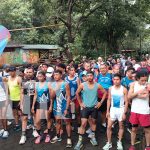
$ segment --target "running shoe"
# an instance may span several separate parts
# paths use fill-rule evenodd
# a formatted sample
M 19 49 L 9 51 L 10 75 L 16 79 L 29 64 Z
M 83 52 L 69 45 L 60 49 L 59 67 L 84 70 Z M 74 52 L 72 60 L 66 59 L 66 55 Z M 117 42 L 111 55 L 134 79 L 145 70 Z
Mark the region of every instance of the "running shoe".
M 93 146 L 97 146 L 98 144 L 95 137 L 92 137 L 90 141 Z
M 40 144 L 40 143 L 42 139 L 42 137 L 40 136 L 38 136 L 35 141 L 35 144 Z
M 45 138 L 45 143 L 49 143 L 50 141 L 50 135 L 48 133 Z
M 72 146 L 72 142 L 70 138 L 69 139 L 68 137 L 67 142 L 66 148 L 71 148 Z
M 74 148 L 74 150 L 80 150 L 83 146 L 82 141 L 80 139 Z
M 91 128 L 90 128 L 87 130 L 86 131 L 87 134 L 91 134 L 92 132 Z
M 19 132 L 17 131 L 21 131 L 21 129 L 20 125 L 16 125 L 14 128 L 14 131 Z
M 7 121 L 7 125 L 9 126 L 13 123 L 11 121 Z
M 117 150 L 123 150 L 123 146 L 121 141 L 118 141 L 117 144 Z
M 88 138 L 90 138 L 90 139 L 94 137 L 95 135 L 92 131 L 89 135 L 88 133 Z
M 39 136 L 38 132 L 34 129 L 32 134 L 33 136 L 33 137 L 37 138 Z
M 0 132 L 0 138 L 2 136 L 5 130 L 3 129 L 1 129 Z
M 56 135 L 50 142 L 53 144 L 57 142 L 63 141 L 62 140 L 60 136 L 59 139 Z
M 107 142 L 105 146 L 104 145 L 103 150 L 110 150 L 108 149 L 112 148 L 112 143 Z
M 4 131 L 2 137 L 2 138 L 6 139 L 4 138 L 8 138 L 9 134 L 9 132 L 8 131 Z
M 25 144 L 26 140 L 26 136 L 24 135 L 22 135 L 19 143 L 20 145 Z
M 136 150 L 135 146 L 130 146 L 129 150 Z
M 146 147 L 145 150 L 150 150 L 150 147 Z

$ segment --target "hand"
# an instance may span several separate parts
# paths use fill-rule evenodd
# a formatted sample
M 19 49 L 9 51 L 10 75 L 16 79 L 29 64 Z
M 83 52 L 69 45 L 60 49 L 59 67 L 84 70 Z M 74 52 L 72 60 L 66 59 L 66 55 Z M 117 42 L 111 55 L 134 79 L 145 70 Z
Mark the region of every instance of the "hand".
M 52 111 L 52 107 L 49 107 L 49 108 L 48 112 L 51 113 Z
M 20 110 L 24 111 L 23 110 L 23 104 L 20 104 Z
M 124 121 L 126 118 L 126 114 L 124 113 L 122 117 L 122 121 Z
M 80 105 L 81 108 L 85 108 L 86 107 L 82 102 Z
M 33 114 L 35 113 L 33 105 L 31 111 Z
M 96 106 L 94 107 L 98 109 L 102 106 L 100 105 L 102 105 L 101 102 L 98 102 Z
M 68 114 L 68 110 L 65 110 L 64 112 L 64 116 L 66 116 Z
M 107 111 L 106 116 L 107 119 L 110 118 L 110 112 L 108 112 Z

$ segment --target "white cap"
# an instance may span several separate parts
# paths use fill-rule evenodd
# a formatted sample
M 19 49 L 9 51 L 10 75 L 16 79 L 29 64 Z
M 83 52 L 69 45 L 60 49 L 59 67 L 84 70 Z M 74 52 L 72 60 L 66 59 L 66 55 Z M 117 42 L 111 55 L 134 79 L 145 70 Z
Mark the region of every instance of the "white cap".
M 47 77 L 51 77 L 53 75 L 54 69 L 53 67 L 48 67 L 46 74 Z

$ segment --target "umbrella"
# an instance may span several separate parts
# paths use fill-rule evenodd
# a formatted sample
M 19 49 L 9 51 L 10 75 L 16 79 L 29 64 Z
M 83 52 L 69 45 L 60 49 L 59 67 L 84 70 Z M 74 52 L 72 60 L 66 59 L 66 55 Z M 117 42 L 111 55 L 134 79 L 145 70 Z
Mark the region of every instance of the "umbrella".
M 3 52 L 3 51 L 7 44 L 11 36 L 8 29 L 1 25 L 0 26 L 0 56 Z

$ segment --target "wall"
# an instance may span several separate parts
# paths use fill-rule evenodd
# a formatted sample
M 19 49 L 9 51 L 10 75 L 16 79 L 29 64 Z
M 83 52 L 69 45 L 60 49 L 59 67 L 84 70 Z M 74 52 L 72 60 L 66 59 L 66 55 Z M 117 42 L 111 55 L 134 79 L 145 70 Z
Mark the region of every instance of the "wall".
M 19 48 L 16 48 L 18 49 L 14 49 L 16 50 L 12 52 L 5 52 L 1 55 L 3 56 L 0 56 L 0 65 L 7 64 L 19 65 L 29 63 L 37 63 L 39 59 L 39 54 L 38 50 L 23 50 Z

